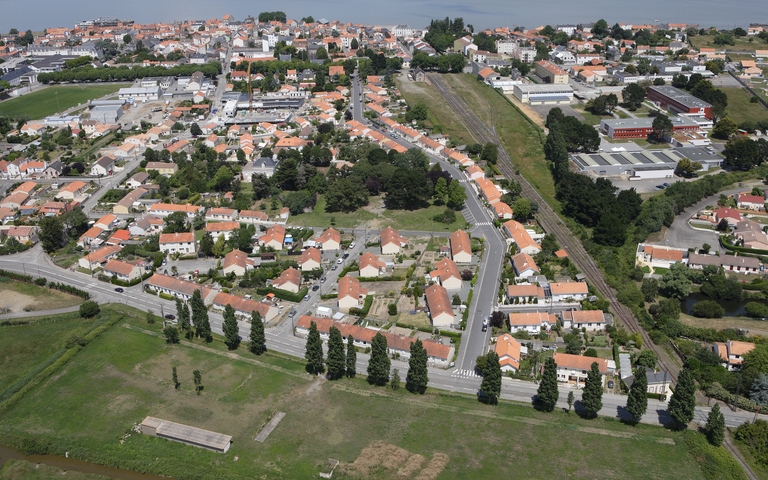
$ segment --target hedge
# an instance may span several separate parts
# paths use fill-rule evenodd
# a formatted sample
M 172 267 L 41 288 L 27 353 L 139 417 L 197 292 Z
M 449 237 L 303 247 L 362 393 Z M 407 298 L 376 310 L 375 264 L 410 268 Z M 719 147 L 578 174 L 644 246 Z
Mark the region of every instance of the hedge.
M 146 280 L 152 276 L 155 273 L 151 271 L 144 275 L 139 279 L 136 279 L 130 282 L 122 281 L 113 276 L 109 280 L 110 283 L 116 285 L 123 287 L 131 287 L 141 283 L 142 280 Z
M 259 295 L 266 295 L 270 293 L 274 294 L 277 298 L 295 303 L 299 303 L 308 292 L 308 287 L 304 287 L 300 289 L 298 293 L 293 293 L 286 290 L 281 289 L 273 287 L 264 287 L 256 289 L 256 293 Z
M 175 297 L 169 294 L 163 293 L 164 292 L 159 292 L 158 295 L 160 298 L 168 300 L 175 300 Z
M 734 251 L 732 252 L 751 253 L 757 255 L 768 255 L 768 250 L 755 249 L 737 246 L 731 244 L 725 241 L 721 235 L 719 239 L 720 245 L 727 250 Z
M 361 317 L 361 318 L 365 317 L 368 313 L 371 307 L 373 299 L 373 295 L 367 295 L 365 299 L 363 309 L 354 308 L 350 308 L 349 313 L 351 315 L 356 315 Z
M 321 297 L 322 300 L 326 300 L 331 299 L 338 298 L 338 294 L 336 293 L 331 293 L 329 294 L 322 294 Z
M 65 292 L 82 298 L 87 300 L 90 299 L 90 294 L 83 290 L 61 283 L 49 282 L 47 285 L 49 288 Z
M 732 405 L 734 404 L 734 398 L 737 407 L 754 413 L 757 409 L 757 404 L 746 398 L 741 396 L 737 397 L 729 392 L 717 382 L 712 382 L 705 390 L 708 396 L 725 402 Z
M 11 279 L 28 283 L 33 283 L 33 277 L 26 275 L 21 274 L 0 269 L 0 276 L 7 277 Z
M 357 277 L 360 282 L 369 282 L 390 281 L 402 281 L 406 279 L 400 276 L 387 276 L 383 277 Z

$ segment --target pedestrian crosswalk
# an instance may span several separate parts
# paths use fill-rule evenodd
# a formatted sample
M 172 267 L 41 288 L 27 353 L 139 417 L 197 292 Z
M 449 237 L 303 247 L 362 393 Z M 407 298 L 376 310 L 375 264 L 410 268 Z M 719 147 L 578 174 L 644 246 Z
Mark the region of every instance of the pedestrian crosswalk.
M 473 370 L 458 369 L 451 374 L 452 377 L 471 378 L 479 377 L 479 375 Z
M 493 222 L 477 222 L 472 225 L 476 226 L 488 226 L 493 225 Z

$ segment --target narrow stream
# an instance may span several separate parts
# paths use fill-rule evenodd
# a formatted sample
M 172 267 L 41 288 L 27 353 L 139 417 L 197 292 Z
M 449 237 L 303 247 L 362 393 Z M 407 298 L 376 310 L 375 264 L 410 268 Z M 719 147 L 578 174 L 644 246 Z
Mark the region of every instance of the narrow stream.
M 61 456 L 51 455 L 26 455 L 8 447 L 0 446 L 0 470 L 6 461 L 11 460 L 24 460 L 34 464 L 44 464 L 50 466 L 59 468 L 66 471 L 76 471 L 84 473 L 101 475 L 118 480 L 166 480 L 171 477 L 165 477 L 140 473 L 107 466 L 93 464 L 85 461 L 67 458 Z

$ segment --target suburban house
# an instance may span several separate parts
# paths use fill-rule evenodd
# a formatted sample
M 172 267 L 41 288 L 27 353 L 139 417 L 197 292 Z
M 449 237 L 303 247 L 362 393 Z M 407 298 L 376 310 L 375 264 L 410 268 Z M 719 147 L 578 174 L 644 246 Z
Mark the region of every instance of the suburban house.
M 164 220 L 158 217 L 148 215 L 137 220 L 129 226 L 129 231 L 132 236 L 145 236 L 158 233 L 164 228 L 165 224 Z
M 140 278 L 144 272 L 143 268 L 137 265 L 114 259 L 107 262 L 103 269 L 103 273 L 108 276 L 116 278 L 118 280 L 129 283 Z
M 451 300 L 445 288 L 437 283 L 424 290 L 425 294 L 426 302 L 432 322 L 433 326 L 438 327 L 448 327 L 454 324 L 455 320 Z
M 768 249 L 768 237 L 763 230 L 762 225 L 750 220 L 738 222 L 733 229 L 733 234 L 737 240 L 741 241 L 741 246 L 747 248 L 764 250 Z
M 157 170 L 160 175 L 169 176 L 175 174 L 178 170 L 178 164 L 171 162 L 147 162 L 145 169 L 146 171 Z
M 368 290 L 362 287 L 358 279 L 348 275 L 339 279 L 338 284 L 338 288 L 337 305 L 340 310 L 347 312 L 352 308 L 362 308 L 364 305 L 366 296 L 368 295 Z
M 78 263 L 81 268 L 92 270 L 101 267 L 105 264 L 122 250 L 122 246 L 105 246 L 79 259 Z
M 15 192 L 0 201 L 0 207 L 16 210 L 20 209 L 23 204 L 27 201 L 29 197 L 26 193 L 20 192 Z
M 731 208 L 724 207 L 712 211 L 713 215 L 714 222 L 718 223 L 724 219 L 727 221 L 728 226 L 735 226 L 738 222 L 742 220 L 742 216 L 738 210 Z
M 208 287 L 192 282 L 186 281 L 169 276 L 156 273 L 145 282 L 146 286 L 150 289 L 154 291 L 182 299 L 188 302 L 194 294 L 195 290 L 200 290 L 201 296 L 206 305 L 210 304 L 212 299 L 208 298 L 214 290 Z
M 740 194 L 736 196 L 737 204 L 738 208 L 751 210 L 758 211 L 765 211 L 765 199 L 763 196 Z
M 370 347 L 373 337 L 378 333 L 384 336 L 387 342 L 388 354 L 393 355 L 400 355 L 400 360 L 407 360 L 410 356 L 410 345 L 415 342 L 416 338 L 388 333 L 346 323 L 336 322 L 329 318 L 313 317 L 303 314 L 296 323 L 296 334 L 303 337 L 307 337 L 312 322 L 315 323 L 322 339 L 327 341 L 332 325 L 340 330 L 344 343 L 351 335 L 354 339 L 354 345 L 363 349 Z M 452 345 L 443 345 L 429 339 L 421 341 L 426 351 L 429 365 L 447 367 L 452 359 L 455 349 Z
M 475 182 L 480 191 L 481 196 L 488 204 L 492 205 L 499 202 L 501 198 L 501 193 L 495 184 L 489 180 L 485 178 L 478 178 Z
M 328 228 L 322 232 L 320 236 L 316 240 L 316 244 L 320 245 L 320 247 L 323 251 L 327 251 L 336 250 L 340 249 L 341 241 L 341 237 L 339 231 L 333 228 Z
M 370 278 L 382 276 L 386 271 L 386 263 L 382 261 L 375 255 L 369 252 L 365 252 L 358 258 L 359 272 L 359 276 L 362 278 Z
M 4 207 L 0 207 L 0 223 L 5 224 L 12 222 L 18 218 L 18 213 L 12 209 Z
M 223 311 L 228 304 L 234 309 L 236 315 L 246 320 L 250 320 L 254 310 L 259 313 L 264 323 L 271 321 L 279 314 L 278 308 L 268 303 L 260 302 L 242 297 L 223 292 L 219 292 L 214 297 L 212 303 L 213 308 L 219 311 Z
M 297 262 L 300 267 L 302 272 L 310 271 L 321 268 L 321 263 L 322 259 L 321 252 L 316 248 L 307 248 L 302 252 L 297 261 Z
M 259 245 L 266 247 L 271 247 L 275 250 L 282 250 L 283 245 L 285 238 L 285 228 L 281 225 L 274 225 L 267 229 L 264 235 L 261 236 L 258 240 Z
M 400 253 L 401 247 L 405 246 L 408 242 L 406 238 L 401 236 L 398 232 L 391 227 L 387 227 L 380 232 L 381 245 L 382 255 L 392 255 Z
M 472 260 L 472 256 L 471 241 L 469 236 L 464 230 L 458 230 L 450 234 L 450 241 L 451 257 L 455 263 L 470 263 Z
M 646 372 L 647 386 L 647 393 L 658 394 L 667 394 L 670 392 L 671 382 L 671 376 L 664 372 L 655 372 L 651 369 L 645 368 Z M 631 388 L 635 378 L 634 375 L 630 375 L 622 379 L 627 388 Z
M 276 288 L 294 293 L 298 293 L 301 283 L 301 275 L 300 271 L 292 267 L 285 270 L 272 282 L 272 286 Z
M 90 173 L 91 176 L 106 176 L 110 175 L 114 172 L 115 162 L 115 158 L 108 155 L 103 156 L 94 163 L 91 168 Z
M 207 223 L 205 227 L 205 232 L 211 235 L 214 241 L 223 235 L 225 241 L 229 241 L 232 235 L 240 228 L 240 224 L 236 221 L 223 221 L 219 222 Z
M 589 331 L 597 331 L 605 329 L 606 322 L 605 313 L 601 310 L 568 310 L 562 312 L 561 316 L 564 328 L 569 329 L 580 330 L 583 328 Z
M 6 231 L 7 238 L 12 238 L 22 244 L 33 243 L 37 242 L 37 238 L 38 228 L 35 226 L 13 226 Z
M 228 253 L 223 259 L 222 268 L 224 275 L 228 275 L 232 273 L 239 277 L 243 276 L 245 272 L 253 269 L 255 265 L 255 261 L 247 256 L 247 254 L 241 250 L 235 249 Z
M 520 304 L 533 303 L 534 299 L 539 303 L 545 302 L 546 298 L 544 288 L 533 284 L 518 284 L 514 285 L 508 285 L 506 293 L 509 304 Z
M 549 285 L 553 302 L 564 302 L 569 301 L 579 302 L 587 298 L 588 294 L 588 285 L 584 282 L 557 282 L 555 283 L 550 283 Z
M 514 213 L 512 209 L 509 205 L 501 201 L 493 205 L 494 212 L 496 213 L 497 218 L 502 219 L 512 219 Z
M 167 254 L 168 253 L 190 254 L 196 252 L 195 243 L 195 234 L 192 232 L 183 232 L 179 233 L 161 234 L 159 238 L 159 243 L 160 251 Z
M 568 383 L 578 386 L 583 386 L 587 378 L 587 374 L 591 369 L 591 365 L 596 362 L 600 371 L 602 384 L 604 387 L 606 378 L 609 372 L 608 360 L 598 358 L 555 352 L 553 357 L 557 366 L 557 377 L 559 382 Z
M 238 217 L 238 211 L 234 209 L 228 208 L 218 207 L 207 209 L 205 217 L 206 221 L 235 221 Z
M 700 270 L 709 265 L 721 267 L 726 271 L 748 273 L 755 273 L 761 271 L 762 265 L 759 259 L 752 257 L 724 255 L 720 256 L 714 255 L 706 255 L 691 253 L 689 256 L 688 267 L 692 269 L 696 269 Z
M 455 262 L 447 257 L 443 257 L 436 265 L 434 270 L 429 273 L 431 280 L 437 282 L 447 290 L 459 290 L 462 285 L 462 281 L 460 272 Z
M 730 340 L 726 342 L 715 342 L 712 347 L 712 351 L 721 358 L 721 365 L 730 371 L 737 371 L 741 369 L 744 359 L 744 355 L 756 348 L 754 343 Z
M 149 174 L 145 171 L 143 172 L 138 172 L 133 175 L 130 179 L 126 181 L 126 186 L 132 189 L 138 188 L 147 183 L 149 178 Z
M 269 217 L 266 213 L 261 211 L 247 210 L 242 210 L 239 212 L 239 216 L 238 220 L 242 223 L 251 224 L 263 224 L 269 222 Z
M 673 263 L 683 262 L 687 250 L 668 247 L 664 247 L 640 243 L 636 251 L 637 264 L 642 265 L 648 265 L 655 268 L 668 268 Z
M 109 230 L 116 226 L 117 221 L 117 217 L 112 214 L 106 214 L 100 218 L 94 223 L 93 227 L 98 227 L 104 230 Z
M 126 195 L 114 205 L 112 210 L 114 214 L 129 214 L 132 208 L 139 206 L 138 200 L 148 193 L 148 190 L 141 188 L 136 188 Z
M 156 203 L 149 208 L 148 213 L 160 217 L 165 217 L 176 212 L 184 212 L 191 221 L 196 215 L 204 213 L 205 207 L 188 204 L 178 204 Z
M 499 336 L 496 343 L 495 348 L 496 353 L 499 357 L 499 364 L 500 362 L 502 372 L 517 372 L 519 369 L 519 363 L 523 356 L 523 355 L 527 354 L 527 348 L 523 346 L 513 337 L 510 334 L 506 333 Z
M 278 161 L 271 158 L 264 157 L 248 162 L 242 169 L 242 180 L 248 183 L 252 182 L 253 175 L 258 174 L 263 174 L 268 178 L 273 175 L 278 164 Z
M 73 200 L 77 197 L 81 196 L 84 192 L 87 186 L 86 182 L 80 181 L 74 181 L 61 188 L 57 193 L 54 198 L 64 200 Z
M 85 249 L 89 248 L 93 242 L 106 230 L 98 226 L 94 225 L 81 235 L 78 240 L 77 245 Z
M 509 220 L 503 224 L 504 230 L 513 242 L 517 245 L 518 251 L 531 255 L 535 255 L 541 251 L 541 247 L 536 243 L 528 232 L 527 232 L 522 224 L 514 220 Z
M 531 256 L 525 253 L 518 253 L 512 257 L 511 262 L 515 271 L 517 278 L 529 278 L 538 274 L 540 270 Z
M 524 313 L 511 313 L 508 315 L 511 332 L 526 331 L 530 334 L 537 335 L 543 330 L 548 331 L 557 324 L 557 320 L 554 314 L 543 312 L 526 312 Z

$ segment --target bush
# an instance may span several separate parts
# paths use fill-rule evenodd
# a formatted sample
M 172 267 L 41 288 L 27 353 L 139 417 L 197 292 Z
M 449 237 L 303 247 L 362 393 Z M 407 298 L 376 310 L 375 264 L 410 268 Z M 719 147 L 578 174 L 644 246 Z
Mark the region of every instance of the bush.
M 45 278 L 39 278 L 35 279 L 34 283 L 39 286 L 45 286 L 47 282 L 47 279 Z
M 718 382 L 713 382 L 706 387 L 705 391 L 708 396 L 723 401 L 732 405 L 735 403 L 738 408 L 753 412 L 757 410 L 757 404 L 746 398 L 741 396 L 736 397 L 735 395 L 729 392 Z
M 397 315 L 398 311 L 397 309 L 397 305 L 393 303 L 392 303 L 388 305 L 388 313 L 390 316 L 394 316 Z
M 80 305 L 79 309 L 79 313 L 81 317 L 86 318 L 90 318 L 95 316 L 99 314 L 100 310 L 98 303 L 89 300 Z
M 760 463 L 768 466 L 768 422 L 761 420 L 757 420 L 753 423 L 744 423 L 737 427 L 734 434 L 735 438 L 746 445 L 756 460 Z
M 73 348 L 77 346 L 85 346 L 87 342 L 83 336 L 74 334 L 67 338 L 66 344 L 66 348 L 69 349 Z
M 745 307 L 748 316 L 753 317 L 761 318 L 768 317 L 768 305 L 763 304 L 758 302 L 748 302 Z
M 724 313 L 724 308 L 716 302 L 712 300 L 703 300 L 705 301 L 700 301 L 693 305 L 692 309 L 692 313 L 695 317 L 702 318 L 721 318 Z

